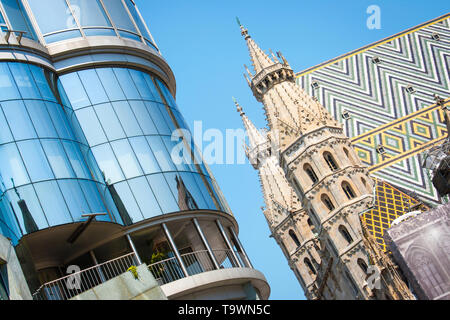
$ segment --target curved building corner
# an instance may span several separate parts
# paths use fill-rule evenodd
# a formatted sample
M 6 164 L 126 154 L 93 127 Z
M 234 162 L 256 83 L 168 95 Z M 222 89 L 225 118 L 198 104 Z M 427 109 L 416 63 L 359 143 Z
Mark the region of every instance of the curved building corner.
M 171 134 L 179 129 L 189 129 L 175 101 L 176 85 L 173 73 L 161 54 L 137 7 L 132 0 L 0 0 L 0 234 L 9 240 L 18 258 L 30 295 L 23 294 L 24 298 L 40 300 L 97 299 L 110 289 L 117 277 L 127 278 L 129 270 L 143 273 L 142 264 L 156 283 L 149 280 L 147 290 L 132 299 L 187 298 L 268 299 L 270 289 L 264 276 L 254 269 L 238 237 L 238 226 L 212 174 L 196 147 L 181 135 L 174 142 Z M 1 264 L 5 269 L 12 268 L 8 261 Z M 175 160 L 172 150 L 181 150 Z M 5 298 L 15 299 L 15 295 L 5 294 Z M 179 283 L 175 293 L 170 288 Z M 161 288 L 153 291 L 154 285 Z

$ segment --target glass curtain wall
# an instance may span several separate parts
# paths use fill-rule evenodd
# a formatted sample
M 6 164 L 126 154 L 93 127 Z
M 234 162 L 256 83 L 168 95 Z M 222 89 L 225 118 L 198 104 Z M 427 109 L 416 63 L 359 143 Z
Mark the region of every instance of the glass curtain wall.
M 0 62 L 0 208 L 1 212 L 0 217 L 7 226 L 8 231 L 14 233 L 16 239 L 26 234 L 56 225 L 82 221 L 82 214 L 97 213 L 110 213 L 96 219 L 122 223 L 116 212 L 107 210 L 106 203 L 112 201 L 101 179 L 95 178 L 85 161 L 85 155 L 89 154 L 87 146 L 77 140 L 58 97 L 54 74 L 37 66 L 14 62 Z
M 163 214 L 180 211 L 200 209 L 223 210 L 223 206 L 217 196 L 207 172 L 195 164 L 183 143 L 178 140 L 172 141 L 171 136 L 176 127 L 169 113 L 169 107 L 181 120 L 181 115 L 176 107 L 166 105 L 157 88 L 153 78 L 149 74 L 134 69 L 120 68 L 94 68 L 60 76 L 61 87 L 67 94 L 64 103 L 71 114 L 69 118 L 76 120 L 85 134 L 87 141 L 107 183 L 114 200 L 125 223 L 129 224 Z
M 22 35 L 25 37 L 34 40 L 38 40 L 29 20 L 27 13 L 26 13 L 22 3 L 20 0 L 0 0 L 0 8 L 3 7 L 4 13 L 7 17 L 9 21 L 10 25 L 8 26 L 6 19 L 2 16 L 1 9 L 0 12 L 0 26 L 2 31 L 5 31 L 6 29 L 26 32 Z
M 142 20 L 133 1 L 129 0 L 26 0 L 31 9 L 46 43 L 52 43 L 60 41 L 79 37 L 100 36 L 115 36 L 132 39 L 137 41 L 144 42 L 155 49 L 157 49 L 153 42 L 144 22 Z M 50 10 L 53 14 L 51 19 L 49 19 L 48 13 Z

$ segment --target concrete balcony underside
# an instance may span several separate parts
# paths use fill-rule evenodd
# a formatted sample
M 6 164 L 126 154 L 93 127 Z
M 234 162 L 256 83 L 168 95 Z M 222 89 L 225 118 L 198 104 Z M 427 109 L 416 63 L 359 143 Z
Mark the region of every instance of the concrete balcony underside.
M 210 271 L 201 273 L 174 281 L 161 286 L 162 290 L 168 299 L 200 299 L 205 298 L 213 300 L 216 299 L 245 299 L 244 286 L 250 283 L 257 291 L 260 299 L 264 300 L 268 299 L 270 292 L 270 288 L 265 277 L 260 271 L 250 268 L 230 268 Z

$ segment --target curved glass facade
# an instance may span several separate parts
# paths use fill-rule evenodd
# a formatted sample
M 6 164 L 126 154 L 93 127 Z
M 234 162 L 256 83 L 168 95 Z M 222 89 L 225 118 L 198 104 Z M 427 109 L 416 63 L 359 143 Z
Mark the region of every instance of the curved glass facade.
M 21 1 L 19 0 L 0 0 L 0 27 L 2 31 L 11 30 L 17 31 L 21 31 L 25 32 L 23 36 L 33 40 L 38 40 L 26 12 Z M 3 10 L 4 16 L 2 13 Z
M 157 50 L 149 32 L 138 11 L 133 1 L 129 0 L 21 0 L 27 2 L 39 27 L 41 33 L 44 39 L 47 44 L 73 38 L 77 38 L 95 36 L 110 36 L 127 38 L 143 42 Z M 52 17 L 50 20 L 47 12 L 52 12 Z M 10 2 L 13 0 L 1 0 Z
M 85 157 L 89 158 L 89 148 L 77 139 L 59 101 L 54 74 L 37 66 L 14 62 L 0 62 L 0 174 L 1 208 L 3 222 L 15 236 L 10 238 L 19 238 L 25 234 L 56 225 L 81 221 L 81 214 L 98 213 L 110 213 L 105 216 L 100 216 L 97 220 L 121 222 L 114 207 L 107 209 L 112 200 L 102 180 L 94 177 L 92 168 L 96 165 L 91 161 L 91 169 L 86 165 Z
M 181 127 L 187 127 L 172 98 L 166 103 L 155 84 L 162 88 L 166 98 L 170 94 L 163 84 L 148 74 L 137 70 L 124 68 L 94 68 L 60 76 L 61 86 L 67 94 L 63 101 L 75 126 L 79 126 L 92 152 L 125 223 L 129 224 L 163 214 L 185 210 L 206 209 L 225 211 L 225 207 L 218 196 L 207 170 L 190 157 L 189 146 L 171 139 L 172 132 L 177 129 L 176 122 L 182 123 Z M 172 152 L 179 146 L 182 151 L 183 161 L 173 161 Z

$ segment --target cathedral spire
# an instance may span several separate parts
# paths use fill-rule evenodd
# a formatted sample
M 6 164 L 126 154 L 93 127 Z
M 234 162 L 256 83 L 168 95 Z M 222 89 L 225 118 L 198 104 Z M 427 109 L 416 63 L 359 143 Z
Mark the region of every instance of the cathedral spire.
M 300 209 L 300 203 L 295 193 L 288 183 L 279 164 L 277 158 L 270 150 L 271 146 L 267 136 L 260 131 L 246 115 L 239 103 L 233 98 L 237 111 L 241 117 L 247 134 L 249 138 L 249 144 L 247 152 L 247 156 L 254 167 L 258 172 L 266 206 L 265 214 L 267 219 L 273 226 L 280 222 L 290 212 Z M 284 211 L 284 213 L 279 212 Z
M 240 23 L 239 19 L 237 19 L 239 25 L 241 30 L 241 34 L 244 38 L 246 40 L 250 56 L 254 70 L 255 76 L 264 69 L 279 62 L 273 60 L 259 47 L 249 34 L 247 29 Z M 250 75 L 252 78 L 254 77 Z
M 242 119 L 244 126 L 249 138 L 249 148 L 252 149 L 257 147 L 267 142 L 267 138 L 263 136 L 263 135 L 248 118 L 243 110 L 243 109 L 234 97 L 233 96 L 233 100 L 236 106 L 237 110 L 237 111 L 240 115 Z

